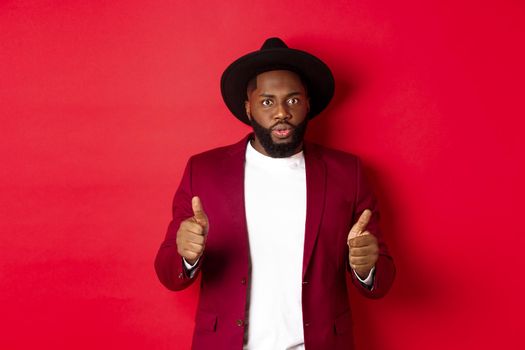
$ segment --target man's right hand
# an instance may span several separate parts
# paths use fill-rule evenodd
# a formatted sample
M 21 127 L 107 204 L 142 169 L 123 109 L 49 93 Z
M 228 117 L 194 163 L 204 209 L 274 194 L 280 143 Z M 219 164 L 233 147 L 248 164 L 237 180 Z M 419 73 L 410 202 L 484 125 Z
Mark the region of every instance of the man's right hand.
M 177 232 L 177 249 L 179 254 L 189 263 L 193 265 L 203 254 L 204 249 L 209 226 L 208 218 L 202 207 L 202 204 L 199 197 L 196 196 L 192 198 L 192 208 L 194 216 L 182 221 Z

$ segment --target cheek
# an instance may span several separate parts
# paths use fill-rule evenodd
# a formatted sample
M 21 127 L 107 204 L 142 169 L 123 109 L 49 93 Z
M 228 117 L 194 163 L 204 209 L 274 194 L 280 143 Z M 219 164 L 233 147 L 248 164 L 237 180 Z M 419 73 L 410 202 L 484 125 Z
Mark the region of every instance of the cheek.
M 251 110 L 251 119 L 252 119 L 258 124 L 262 127 L 267 129 L 271 127 L 271 118 L 269 118 L 263 114 L 262 114 L 258 111 Z
M 300 105 L 302 106 L 298 106 L 292 110 L 294 111 L 292 112 L 297 119 L 302 121 L 302 120 L 306 119 L 309 109 L 307 105 Z
M 263 108 L 255 106 L 252 106 L 251 110 L 251 114 L 256 120 L 258 122 L 263 125 L 269 121 L 271 121 L 273 117 L 273 113 L 271 109 L 267 108 Z

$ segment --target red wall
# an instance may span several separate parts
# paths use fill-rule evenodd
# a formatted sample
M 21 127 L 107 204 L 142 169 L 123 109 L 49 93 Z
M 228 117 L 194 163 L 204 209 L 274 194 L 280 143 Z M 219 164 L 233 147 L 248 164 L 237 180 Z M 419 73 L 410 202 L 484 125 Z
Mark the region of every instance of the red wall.
M 280 35 L 289 45 L 315 53 L 332 67 L 337 82 L 336 95 L 328 110 L 311 125 L 309 138 L 362 156 L 381 202 L 384 218 L 383 227 L 398 267 L 397 281 L 387 298 L 370 302 L 352 292 L 357 342 L 361 349 L 516 349 L 523 345 L 524 284 L 523 277 L 524 159 L 525 5 L 520 1 L 412 1 L 251 1 L 2 1 L 0 7 L 0 349 L 114 349 L 185 349 L 189 347 L 198 287 L 175 294 L 164 289 L 154 275 L 153 260 L 169 221 L 171 201 L 188 155 L 216 146 L 235 142 L 250 130 L 229 114 L 220 97 L 219 80 L 223 69 L 236 57 L 258 48 L 266 37 Z

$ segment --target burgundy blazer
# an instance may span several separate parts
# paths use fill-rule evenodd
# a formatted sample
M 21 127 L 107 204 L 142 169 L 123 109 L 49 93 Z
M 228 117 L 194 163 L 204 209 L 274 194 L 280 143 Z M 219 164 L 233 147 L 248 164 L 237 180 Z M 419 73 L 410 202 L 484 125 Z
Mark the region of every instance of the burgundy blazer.
M 188 287 L 196 278 L 198 274 L 202 275 L 199 301 L 195 319 L 192 349 L 242 349 L 246 324 L 250 279 L 250 254 L 244 203 L 244 173 L 245 153 L 250 134 L 236 144 L 211 150 L 191 157 L 188 162 L 173 203 L 173 217 L 155 260 L 155 268 L 159 279 L 168 289 L 176 291 Z M 347 286 L 352 284 L 366 297 L 379 298 L 387 292 L 394 280 L 395 270 L 393 262 L 381 237 L 377 204 L 363 176 L 360 162 L 356 156 L 310 143 L 305 142 L 304 149 L 307 189 L 307 208 L 303 264 L 302 301 L 305 346 L 307 350 L 323 349 L 353 349 L 352 322 Z M 380 253 L 376 266 L 373 288 L 369 290 L 358 281 L 349 267 L 347 238 L 350 228 L 362 212 L 369 207 L 373 213 L 367 229 L 378 238 Z M 180 222 L 192 216 L 191 198 L 196 195 L 200 197 L 209 219 L 209 230 L 204 253 L 199 262 L 197 273 L 190 279 L 185 272 L 181 256 L 177 253 L 176 236 Z

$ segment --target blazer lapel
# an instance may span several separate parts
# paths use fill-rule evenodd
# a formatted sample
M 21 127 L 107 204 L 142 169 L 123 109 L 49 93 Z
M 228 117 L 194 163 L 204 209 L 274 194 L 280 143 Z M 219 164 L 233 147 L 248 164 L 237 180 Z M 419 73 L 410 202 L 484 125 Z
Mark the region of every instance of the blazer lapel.
M 325 165 L 322 159 L 320 158 L 315 145 L 305 142 L 304 150 L 306 174 L 307 200 L 305 231 L 305 237 L 303 261 L 303 278 L 305 276 L 319 230 L 320 223 L 323 213 L 325 205 L 325 193 L 326 171 Z
M 228 219 L 231 225 L 231 232 L 235 234 L 232 240 L 232 244 L 236 246 L 234 250 L 238 254 L 242 254 L 242 259 L 249 264 L 250 257 L 245 210 L 244 192 L 245 164 L 245 156 L 247 143 L 252 134 L 249 134 L 240 141 L 232 146 L 228 151 L 228 157 L 223 158 L 222 167 L 219 171 L 223 171 L 228 174 L 223 179 L 223 188 L 228 189 L 229 194 L 223 205 L 227 207 L 229 213 L 238 213 L 238 215 L 233 215 Z

